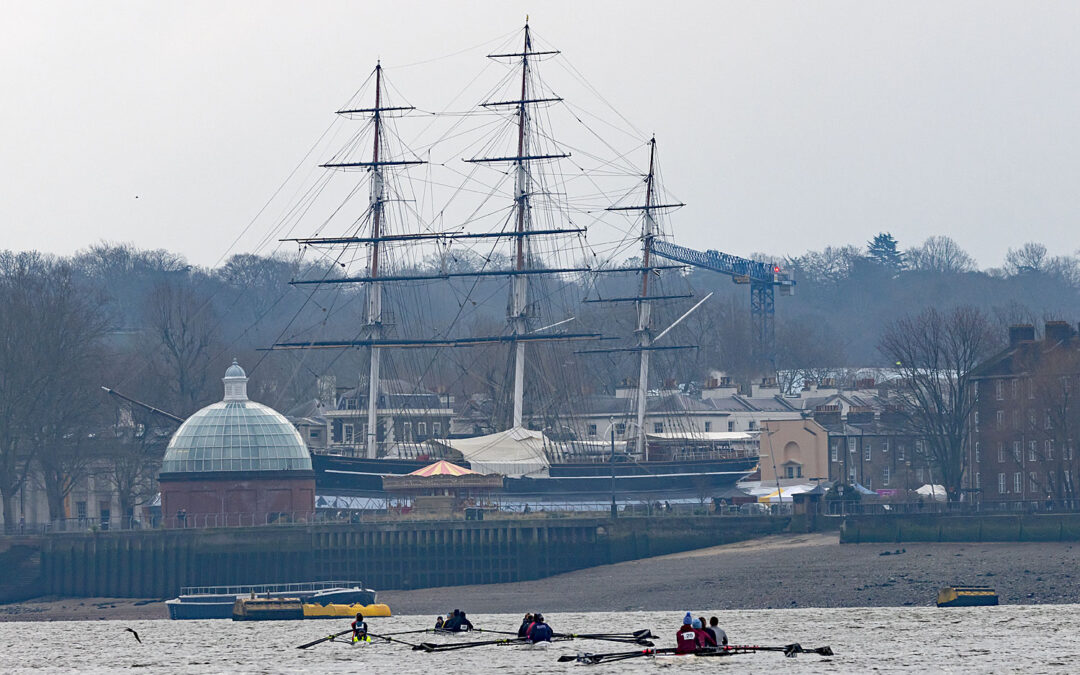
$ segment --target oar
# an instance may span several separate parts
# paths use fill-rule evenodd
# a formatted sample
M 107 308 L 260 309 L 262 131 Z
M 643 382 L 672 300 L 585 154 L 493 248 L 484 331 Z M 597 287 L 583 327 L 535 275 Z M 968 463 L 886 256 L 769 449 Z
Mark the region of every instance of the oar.
M 472 632 L 487 633 L 498 634 L 505 635 L 516 636 L 519 634 L 517 632 L 513 632 L 493 630 L 487 629 L 478 628 L 474 628 Z
M 575 661 L 594 664 L 603 661 L 613 661 L 648 656 L 652 656 L 658 653 L 663 653 L 667 651 L 647 648 L 642 650 L 613 653 L 589 654 L 563 655 L 558 658 L 558 662 L 571 662 Z
M 797 643 L 794 643 L 783 646 L 753 646 L 749 645 L 731 646 L 725 647 L 728 649 L 741 649 L 759 651 L 773 651 L 782 652 L 788 657 L 794 657 L 801 653 L 814 653 L 823 656 L 833 656 L 834 654 L 830 646 L 826 646 L 815 648 L 805 648 Z
M 329 641 L 346 634 L 352 632 L 351 628 L 339 633 L 327 636 L 297 647 L 299 649 L 305 649 L 318 644 Z
M 413 646 L 413 650 L 423 650 L 429 652 L 444 651 L 502 644 L 515 643 L 523 643 L 526 641 L 522 638 L 514 638 L 512 639 L 505 639 L 454 644 L 446 644 L 424 643 Z
M 388 634 L 374 634 L 369 632 L 367 634 L 368 636 L 396 643 L 411 647 L 414 649 L 421 649 L 422 647 L 413 643 L 406 642 L 389 636 Z

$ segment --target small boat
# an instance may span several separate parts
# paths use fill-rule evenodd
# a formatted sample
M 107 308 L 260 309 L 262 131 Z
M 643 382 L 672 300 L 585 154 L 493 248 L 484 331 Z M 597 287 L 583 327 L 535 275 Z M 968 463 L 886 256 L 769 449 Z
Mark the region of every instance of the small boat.
M 935 604 L 940 607 L 995 606 L 999 604 L 999 597 L 993 588 L 985 586 L 950 586 L 940 590 Z
M 232 619 L 234 605 L 238 598 L 250 598 L 252 594 L 264 598 L 297 598 L 304 604 L 327 606 L 332 604 L 373 606 L 377 604 L 376 591 L 364 588 L 360 582 L 328 581 L 301 583 L 197 587 L 183 587 L 178 597 L 165 602 L 171 619 Z M 385 608 L 386 614 L 373 613 L 372 616 L 389 616 L 389 608 Z

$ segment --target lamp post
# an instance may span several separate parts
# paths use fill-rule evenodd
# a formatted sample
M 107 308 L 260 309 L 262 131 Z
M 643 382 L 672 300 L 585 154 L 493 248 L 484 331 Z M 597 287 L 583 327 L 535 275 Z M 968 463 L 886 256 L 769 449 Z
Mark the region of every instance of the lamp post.
M 611 518 L 617 518 L 617 508 L 615 492 L 615 427 L 614 416 L 609 418 L 609 423 L 611 447 L 610 463 L 611 479 Z

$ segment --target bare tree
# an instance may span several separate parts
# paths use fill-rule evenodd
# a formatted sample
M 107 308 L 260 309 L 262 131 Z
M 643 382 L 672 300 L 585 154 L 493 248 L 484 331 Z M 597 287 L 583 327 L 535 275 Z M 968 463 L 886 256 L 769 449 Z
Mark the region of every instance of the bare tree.
M 1006 255 L 1006 272 L 1011 275 L 1015 275 L 1031 273 L 1038 273 L 1043 271 L 1048 260 L 1046 245 L 1034 242 L 1028 242 L 1018 249 L 1009 248 Z
M 977 308 L 963 306 L 946 313 L 933 308 L 897 320 L 887 328 L 880 342 L 880 350 L 903 376 L 895 390 L 905 410 L 912 431 L 923 440 L 925 456 L 935 471 L 935 476 L 947 489 L 950 499 L 957 499 L 966 467 L 966 446 L 969 430 L 968 420 L 975 408 L 975 394 L 968 380 L 972 371 L 998 344 L 988 318 Z
M 165 404 L 182 416 L 196 410 L 207 401 L 211 384 L 211 361 L 218 352 L 218 322 L 208 297 L 199 293 L 189 279 L 179 279 L 159 283 L 150 294 L 146 303 L 146 330 L 147 354 L 150 360 L 150 373 L 166 386 L 170 398 Z
M 922 245 L 908 250 L 905 255 L 908 267 L 913 270 L 953 274 L 975 271 L 976 267 L 974 259 L 960 247 L 956 241 L 945 235 L 930 236 Z

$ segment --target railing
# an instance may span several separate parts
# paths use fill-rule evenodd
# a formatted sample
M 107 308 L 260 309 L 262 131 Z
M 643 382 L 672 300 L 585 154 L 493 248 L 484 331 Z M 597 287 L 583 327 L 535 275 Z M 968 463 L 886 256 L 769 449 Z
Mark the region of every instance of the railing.
M 275 593 L 312 592 L 337 588 L 363 588 L 363 583 L 358 581 L 322 581 L 316 582 L 247 585 L 181 587 L 180 595 L 231 595 Z
M 1080 513 L 1080 499 L 1046 500 L 965 501 L 956 502 L 940 501 L 910 502 L 877 502 L 823 501 L 821 505 L 821 513 L 834 516 L 854 515 L 975 514 L 1014 513 Z

